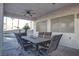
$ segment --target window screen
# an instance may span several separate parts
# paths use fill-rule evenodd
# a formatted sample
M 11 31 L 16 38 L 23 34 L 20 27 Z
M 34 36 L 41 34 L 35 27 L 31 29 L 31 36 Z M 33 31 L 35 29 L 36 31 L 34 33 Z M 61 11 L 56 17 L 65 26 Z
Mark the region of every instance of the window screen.
M 46 32 L 47 30 L 47 21 L 40 21 L 42 22 L 37 22 L 36 26 L 36 30 L 40 32 Z
M 51 31 L 54 32 L 59 32 L 72 33 L 74 32 L 74 15 L 69 15 L 67 16 L 59 17 L 51 20 Z

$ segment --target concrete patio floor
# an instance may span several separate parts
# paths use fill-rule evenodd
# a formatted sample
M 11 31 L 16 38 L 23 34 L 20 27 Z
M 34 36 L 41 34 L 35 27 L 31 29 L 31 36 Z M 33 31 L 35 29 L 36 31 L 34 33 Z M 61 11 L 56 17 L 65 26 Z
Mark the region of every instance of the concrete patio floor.
M 20 47 L 20 46 L 17 41 L 16 38 L 6 37 L 4 37 L 4 38 L 3 42 L 4 40 L 3 45 L 3 56 L 35 56 L 35 53 L 34 52 L 29 50 L 27 51 L 23 51 Z M 67 47 L 61 46 L 59 46 L 57 50 L 53 52 L 52 52 L 51 56 L 79 56 L 79 50 Z

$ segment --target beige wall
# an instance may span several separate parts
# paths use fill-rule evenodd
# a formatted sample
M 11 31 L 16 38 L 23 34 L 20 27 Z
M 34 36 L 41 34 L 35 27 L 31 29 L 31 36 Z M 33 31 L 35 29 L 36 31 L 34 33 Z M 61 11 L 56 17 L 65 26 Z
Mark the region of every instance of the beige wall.
M 41 22 L 41 21 L 47 20 L 47 31 L 51 32 L 51 27 L 53 26 L 51 25 L 51 18 L 52 20 L 59 17 L 67 16 L 67 15 L 74 15 L 74 20 L 71 21 L 68 21 L 68 22 L 73 22 L 74 21 L 74 26 L 72 28 L 74 27 L 74 30 L 70 28 L 68 32 L 52 32 L 52 34 L 58 34 L 58 33 L 63 33 L 63 36 L 60 42 L 60 44 L 66 46 L 74 48 L 79 49 L 79 33 L 78 33 L 79 31 L 77 30 L 78 29 L 78 26 L 77 25 L 79 23 L 77 22 L 79 19 L 78 20 L 76 14 L 79 14 L 79 4 L 72 4 L 72 5 L 60 9 L 45 15 L 45 16 L 41 17 L 37 21 L 35 21 L 35 23 Z M 65 22 L 64 20 L 63 20 Z M 70 32 L 72 32 L 70 33 Z M 60 20 L 61 21 L 61 20 Z M 70 31 L 71 30 L 71 31 Z

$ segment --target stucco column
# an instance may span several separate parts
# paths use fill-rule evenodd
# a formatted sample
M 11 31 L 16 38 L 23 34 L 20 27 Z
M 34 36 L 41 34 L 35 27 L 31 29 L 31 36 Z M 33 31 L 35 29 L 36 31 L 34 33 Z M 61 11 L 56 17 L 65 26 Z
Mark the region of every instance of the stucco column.
M 3 36 L 3 3 L 0 3 L 0 55 L 2 55 L 2 48 Z
M 51 32 L 51 20 L 49 18 L 47 21 L 47 32 Z

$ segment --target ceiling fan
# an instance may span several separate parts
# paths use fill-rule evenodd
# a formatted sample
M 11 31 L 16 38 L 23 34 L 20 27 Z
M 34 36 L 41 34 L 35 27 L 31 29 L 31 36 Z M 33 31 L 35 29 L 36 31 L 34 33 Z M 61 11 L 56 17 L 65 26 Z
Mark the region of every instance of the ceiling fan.
M 32 10 L 24 10 L 24 16 L 28 16 L 33 17 L 33 14 L 37 14 L 32 12 L 34 11 Z

